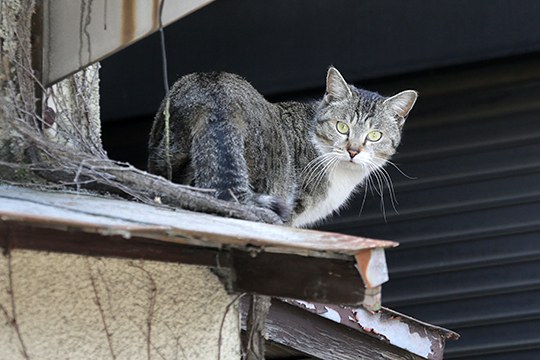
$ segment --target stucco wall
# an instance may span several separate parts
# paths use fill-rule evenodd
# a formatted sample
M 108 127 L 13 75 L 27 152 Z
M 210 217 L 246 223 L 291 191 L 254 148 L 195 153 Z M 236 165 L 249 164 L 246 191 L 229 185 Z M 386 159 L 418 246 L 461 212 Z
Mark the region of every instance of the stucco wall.
M 227 295 L 218 279 L 206 268 L 165 263 L 93 258 L 73 255 L 14 250 L 0 255 L 0 359 L 238 359 L 240 355 L 238 308 L 232 305 L 226 316 L 220 338 L 220 328 L 227 307 L 233 298 Z M 0 159 L 10 159 L 18 154 L 23 155 L 26 145 L 15 141 L 5 116 L 16 116 L 12 99 L 18 99 L 16 105 L 26 110 L 23 114 L 32 113 L 34 104 L 34 81 L 22 67 L 30 68 L 28 54 L 30 50 L 30 21 L 34 0 L 0 1 L 0 35 L 2 42 L 0 82 Z M 98 66 L 94 65 L 48 90 L 48 105 L 54 108 L 57 114 L 57 125 L 63 125 L 63 134 L 72 131 L 79 134 L 94 154 L 102 156 L 99 123 L 99 87 Z M 54 127 L 46 131 L 53 140 L 69 146 L 69 139 L 62 139 Z M 218 356 L 219 343 L 222 356 Z
M 238 309 L 236 305 L 230 307 L 225 317 L 226 307 L 235 298 L 227 295 L 218 279 L 207 268 L 159 262 L 87 257 L 83 256 L 16 250 L 0 256 L 0 359 L 217 359 L 221 323 L 224 318 L 220 359 L 240 359 L 240 354 Z

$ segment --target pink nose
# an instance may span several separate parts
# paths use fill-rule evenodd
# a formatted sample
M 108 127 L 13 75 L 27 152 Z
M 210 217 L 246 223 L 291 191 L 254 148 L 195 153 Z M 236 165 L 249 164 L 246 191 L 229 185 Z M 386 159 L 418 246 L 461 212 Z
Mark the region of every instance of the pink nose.
M 360 149 L 354 148 L 350 148 L 346 150 L 348 151 L 348 152 L 351 158 L 351 159 L 355 157 L 360 151 Z

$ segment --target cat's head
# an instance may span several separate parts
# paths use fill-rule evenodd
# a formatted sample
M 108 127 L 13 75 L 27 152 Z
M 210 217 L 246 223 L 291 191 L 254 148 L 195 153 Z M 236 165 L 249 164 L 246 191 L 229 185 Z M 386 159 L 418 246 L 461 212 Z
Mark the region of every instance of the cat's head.
M 337 69 L 332 67 L 328 70 L 326 82 L 326 93 L 319 107 L 316 117 L 316 124 L 314 140 L 322 155 L 327 154 L 329 158 L 333 158 L 335 163 L 368 173 L 381 166 L 395 153 L 401 139 L 401 134 L 404 123 L 417 98 L 417 91 L 407 90 L 390 97 L 385 97 L 376 93 L 359 89 L 347 83 Z

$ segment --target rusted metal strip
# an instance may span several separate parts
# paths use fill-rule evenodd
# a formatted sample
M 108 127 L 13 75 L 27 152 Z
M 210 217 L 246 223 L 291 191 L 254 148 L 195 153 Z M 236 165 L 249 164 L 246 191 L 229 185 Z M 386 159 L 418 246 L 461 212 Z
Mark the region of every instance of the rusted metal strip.
M 161 3 L 165 1 L 163 5 L 163 24 L 167 25 L 209 3 L 214 0 L 82 0 L 78 1 L 68 0 L 45 0 L 36 2 L 38 8 L 36 14 L 42 18 L 34 20 L 35 24 L 41 24 L 40 28 L 34 25 L 34 62 L 40 62 L 35 69 L 42 70 L 40 78 L 44 85 L 48 86 L 85 67 L 110 55 L 158 30 L 159 26 L 159 11 Z

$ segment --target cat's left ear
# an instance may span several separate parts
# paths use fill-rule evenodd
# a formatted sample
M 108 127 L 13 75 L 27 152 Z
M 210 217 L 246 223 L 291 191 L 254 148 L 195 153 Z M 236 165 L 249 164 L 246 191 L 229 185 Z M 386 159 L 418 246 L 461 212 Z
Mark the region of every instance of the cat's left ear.
M 399 122 L 399 126 L 401 127 L 415 103 L 418 96 L 417 92 L 413 90 L 405 90 L 385 100 L 383 104 L 390 111 L 395 115 L 396 115 Z

